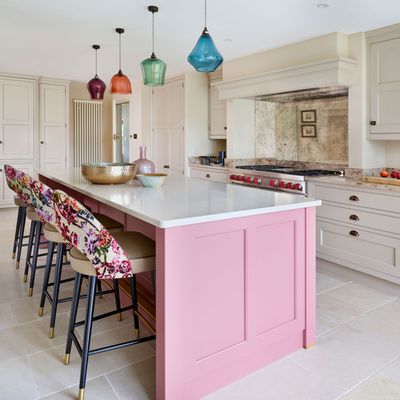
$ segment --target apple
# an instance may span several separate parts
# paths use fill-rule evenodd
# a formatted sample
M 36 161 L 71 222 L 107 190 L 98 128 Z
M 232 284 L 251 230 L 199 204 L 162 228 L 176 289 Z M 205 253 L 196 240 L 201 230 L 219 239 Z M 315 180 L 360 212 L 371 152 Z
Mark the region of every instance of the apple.
M 393 178 L 397 178 L 397 175 L 398 171 L 394 170 L 392 172 L 391 170 L 390 177 Z
M 389 176 L 389 172 L 386 170 L 384 169 L 380 171 L 380 176 L 384 178 L 388 177 Z

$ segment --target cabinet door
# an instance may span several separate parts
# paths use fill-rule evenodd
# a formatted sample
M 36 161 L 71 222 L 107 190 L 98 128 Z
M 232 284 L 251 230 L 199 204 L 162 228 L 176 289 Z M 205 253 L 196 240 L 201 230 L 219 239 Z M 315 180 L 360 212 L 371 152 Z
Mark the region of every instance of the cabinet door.
M 0 159 L 10 160 L 33 159 L 34 154 L 34 83 L 30 81 L 15 80 L 9 79 L 1 79 L 0 85 Z
M 400 38 L 372 44 L 370 47 L 370 118 L 371 123 L 370 128 L 370 133 L 387 134 L 400 134 Z
M 41 168 L 65 168 L 66 162 L 66 148 L 67 144 L 66 125 L 66 89 L 64 85 L 40 84 L 40 164 Z
M 209 137 L 219 139 L 225 139 L 227 127 L 226 126 L 226 105 L 225 101 L 219 100 L 218 96 L 218 92 L 215 87 L 211 86 L 210 88 L 209 103 L 210 101 L 209 113 L 210 111 L 209 120 Z
M 166 173 L 179 174 L 183 174 L 184 170 L 184 103 L 183 80 L 173 81 L 161 87 L 153 89 L 152 102 L 152 156 L 157 170 Z
M 9 206 L 14 205 L 14 200 L 13 200 L 15 193 L 8 187 L 4 171 L 4 165 L 7 161 L 0 161 L 0 207 L 5 207 Z M 11 163 L 14 167 L 27 173 L 33 177 L 34 171 L 33 163 Z

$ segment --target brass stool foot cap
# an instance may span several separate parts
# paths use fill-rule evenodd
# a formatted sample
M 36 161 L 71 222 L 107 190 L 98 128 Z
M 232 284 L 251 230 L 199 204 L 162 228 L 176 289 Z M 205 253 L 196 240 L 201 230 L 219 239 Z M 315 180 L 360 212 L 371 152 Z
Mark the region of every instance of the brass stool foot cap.
M 16 254 L 14 251 L 12 254 L 12 259 L 15 259 L 16 258 Z
M 23 281 L 23 282 L 27 282 L 27 274 L 24 274 Z M 18 270 L 18 267 L 17 268 Z
M 140 330 L 135 328 L 134 327 L 134 331 L 137 338 L 141 337 L 140 336 Z
M 38 316 L 43 316 L 43 307 L 40 307 L 38 312 Z
M 49 338 L 52 339 L 54 338 L 54 327 L 50 327 L 49 330 Z
M 70 354 L 65 354 L 64 357 L 64 363 L 65 365 L 69 365 L 70 359 Z
M 28 293 L 28 297 L 32 297 L 33 293 L 33 288 L 29 288 Z
M 117 321 L 122 321 L 122 317 L 121 313 L 117 313 L 119 314 L 116 314 Z
M 315 346 L 315 343 L 310 344 L 306 345 L 303 347 L 307 350 Z
M 79 389 L 78 400 L 84 400 L 85 390 L 86 389 Z
M 16 269 L 19 269 L 20 263 L 20 261 L 16 261 Z

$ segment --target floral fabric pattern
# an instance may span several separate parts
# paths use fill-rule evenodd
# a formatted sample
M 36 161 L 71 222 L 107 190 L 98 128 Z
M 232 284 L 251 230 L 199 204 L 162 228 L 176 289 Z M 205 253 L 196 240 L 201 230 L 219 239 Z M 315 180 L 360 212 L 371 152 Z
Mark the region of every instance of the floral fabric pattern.
M 32 195 L 30 185 L 32 178 L 27 174 L 22 171 L 16 169 L 9 165 L 5 165 L 4 167 L 6 175 L 6 180 L 9 187 L 12 190 L 24 201 L 27 206 L 33 206 L 32 200 Z
M 56 218 L 56 226 L 64 238 L 85 255 L 92 264 L 96 270 L 97 279 L 112 279 L 127 278 L 133 276 L 131 264 L 126 254 L 119 244 L 96 218 L 81 204 L 76 200 L 60 190 L 55 190 L 53 194 L 53 201 Z

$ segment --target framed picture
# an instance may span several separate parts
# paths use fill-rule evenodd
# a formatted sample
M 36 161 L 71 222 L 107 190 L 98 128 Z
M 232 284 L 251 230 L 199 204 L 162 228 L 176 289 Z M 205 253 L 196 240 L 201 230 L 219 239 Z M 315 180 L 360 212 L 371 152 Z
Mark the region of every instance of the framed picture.
M 314 125 L 303 125 L 301 126 L 302 132 L 302 137 L 309 138 L 315 138 L 317 135 L 316 126 Z
M 305 111 L 301 111 L 301 122 L 304 123 L 316 123 L 316 111 L 314 110 L 303 110 Z

